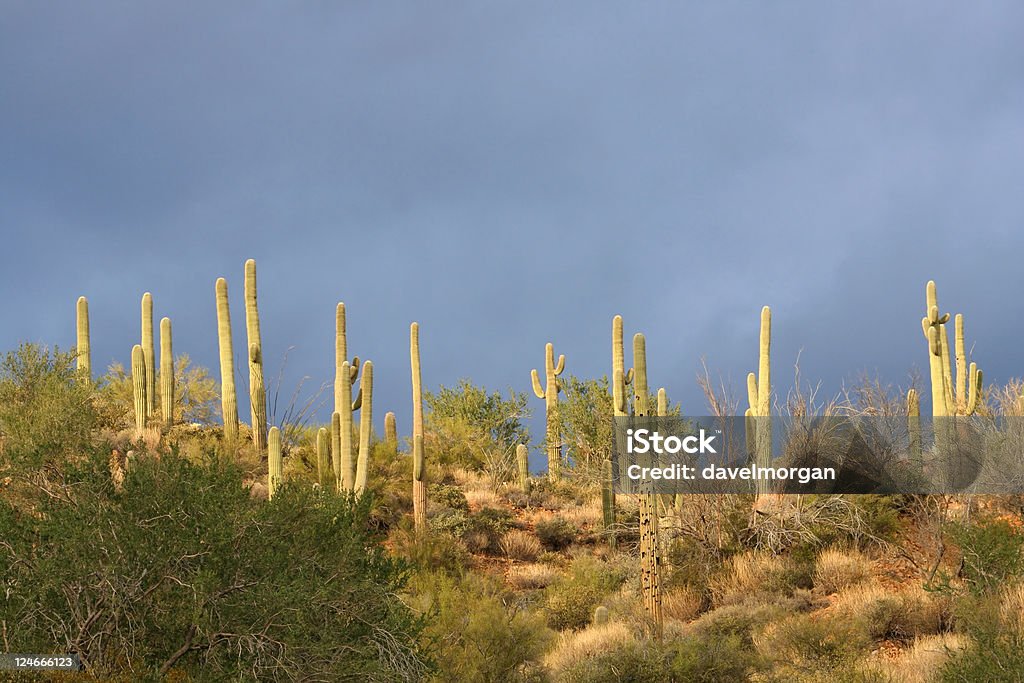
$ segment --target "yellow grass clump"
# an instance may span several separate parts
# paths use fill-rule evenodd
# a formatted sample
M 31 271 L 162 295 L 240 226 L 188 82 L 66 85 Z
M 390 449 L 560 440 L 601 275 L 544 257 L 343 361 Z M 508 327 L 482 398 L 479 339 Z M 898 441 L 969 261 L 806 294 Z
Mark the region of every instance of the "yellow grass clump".
M 573 668 L 582 662 L 623 646 L 635 640 L 635 636 L 625 623 L 612 621 L 602 625 L 592 625 L 579 631 L 565 633 L 560 636 L 556 645 L 545 658 L 544 663 L 557 680 L 559 673 Z
M 556 580 L 561 573 L 550 565 L 540 564 L 526 564 L 511 567 L 506 577 L 509 584 L 516 589 L 524 590 L 545 588 Z
M 859 552 L 855 550 L 845 550 L 837 548 L 827 548 L 816 559 L 814 575 L 814 585 L 828 595 L 859 583 L 869 578 L 871 574 L 871 565 L 869 560 Z
M 513 529 L 505 533 L 500 542 L 501 549 L 508 558 L 514 560 L 528 561 L 533 562 L 543 551 L 543 547 L 535 535 L 526 531 Z

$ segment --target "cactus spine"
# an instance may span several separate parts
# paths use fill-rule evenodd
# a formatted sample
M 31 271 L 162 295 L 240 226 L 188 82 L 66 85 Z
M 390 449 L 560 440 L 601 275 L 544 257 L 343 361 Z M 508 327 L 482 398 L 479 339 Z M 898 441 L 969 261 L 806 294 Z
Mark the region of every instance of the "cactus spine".
M 146 398 L 147 384 L 145 358 L 143 347 L 137 344 L 132 348 L 131 369 L 133 388 L 136 434 L 136 438 L 140 438 L 147 424 L 146 415 Z
M 770 467 L 772 458 L 772 429 L 770 421 L 771 395 L 771 375 L 770 356 L 771 334 L 771 307 L 764 306 L 761 313 L 760 324 L 759 355 L 758 374 L 749 373 L 747 379 L 749 408 L 745 415 L 755 419 L 746 421 L 755 425 L 753 436 L 754 455 L 756 464 L 761 467 Z M 768 492 L 769 482 L 758 479 L 756 491 L 759 498 Z M 748 433 L 748 443 L 752 439 Z
M 272 499 L 283 481 L 282 466 L 282 451 L 280 430 L 276 426 L 270 428 L 267 438 L 268 448 L 268 499 Z
M 169 428 L 174 424 L 174 399 L 175 385 L 171 319 L 164 317 L 160 323 L 160 382 L 161 416 L 164 427 Z
M 151 294 L 147 292 L 142 296 L 141 307 L 141 343 L 144 355 L 146 374 L 146 402 L 145 407 L 147 420 L 154 415 L 156 404 L 156 373 L 153 313 L 153 303 Z
M 385 418 L 384 422 L 385 426 L 385 439 L 388 446 L 396 450 L 397 450 L 398 444 L 396 417 L 394 413 L 389 411 L 385 414 Z
M 221 377 L 221 399 L 225 441 L 233 445 L 237 440 L 238 428 L 237 396 L 235 386 L 233 352 L 227 283 L 224 278 L 218 278 L 215 284 L 218 327 L 218 335 Z
M 330 432 L 327 428 L 321 427 L 317 433 L 316 447 L 317 461 L 317 471 L 318 481 L 321 489 L 326 489 L 333 479 L 333 474 L 330 463 Z
M 969 416 L 975 414 L 982 391 L 983 375 L 974 362 L 968 366 L 965 348 L 963 315 L 957 314 L 954 320 L 954 357 L 951 361 L 946 325 L 951 317 L 948 313 L 940 315 L 935 282 L 930 280 L 926 286 L 926 314 L 922 319 L 922 329 L 929 345 L 929 361 L 932 389 L 932 407 L 933 417 L 948 416 Z M 956 370 L 955 384 L 953 376 L 953 362 Z
M 554 358 L 553 344 L 549 342 L 545 347 L 545 364 L 546 386 L 542 388 L 537 369 L 532 370 L 531 376 L 534 393 L 540 399 L 545 400 L 546 410 L 546 444 L 548 459 L 548 475 L 550 480 L 558 480 L 560 476 L 561 454 L 561 444 L 558 411 L 558 393 L 561 389 L 560 383 L 557 378 L 564 370 L 565 362 L 565 355 L 560 355 L 556 365 Z
M 413 409 L 412 446 L 413 454 L 413 488 L 414 526 L 417 534 L 426 530 L 426 473 L 423 437 L 423 415 L 421 371 L 419 339 L 419 323 L 413 322 L 410 327 L 410 348 Z
M 373 363 L 368 360 L 363 363 L 360 391 L 362 402 L 360 412 L 359 445 L 358 461 L 356 469 L 354 490 L 359 495 L 365 490 L 367 483 L 371 444 L 372 424 Z
M 528 457 L 528 446 L 519 443 L 516 447 L 516 455 L 517 467 L 520 490 L 524 493 L 528 493 L 530 488 Z
M 267 410 L 260 325 L 257 301 L 256 261 L 250 258 L 245 264 L 244 276 L 245 310 L 247 337 L 249 376 L 250 408 L 253 445 L 257 454 L 262 455 L 267 446 Z
M 76 324 L 77 332 L 76 353 L 77 369 L 91 383 L 91 352 L 89 318 L 88 301 L 85 296 L 80 296 L 77 301 L 76 312 Z
M 641 584 L 644 606 L 652 622 L 656 638 L 661 638 L 663 622 L 659 566 L 658 522 L 655 495 L 650 490 L 639 492 L 640 555 L 641 563 Z M 648 416 L 648 391 L 645 336 L 638 332 L 633 339 L 633 358 L 634 415 L 640 417 Z M 644 482 L 643 486 L 650 488 L 650 482 Z
M 342 485 L 341 432 L 341 415 L 337 412 L 332 413 L 331 430 L 331 450 L 332 466 L 334 474 L 335 486 L 335 490 L 339 492 L 343 490 Z

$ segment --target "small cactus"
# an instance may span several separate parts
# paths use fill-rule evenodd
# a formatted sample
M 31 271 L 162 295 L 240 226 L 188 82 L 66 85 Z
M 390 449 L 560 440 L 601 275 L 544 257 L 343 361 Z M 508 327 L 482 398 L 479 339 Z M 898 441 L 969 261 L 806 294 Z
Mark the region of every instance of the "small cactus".
M 268 499 L 272 499 L 283 481 L 282 468 L 282 451 L 280 430 L 276 426 L 270 428 L 267 438 L 268 448 Z
M 145 358 L 143 347 L 137 344 L 132 349 L 131 363 L 136 433 L 136 438 L 141 437 L 146 427 L 147 384 Z
M 244 277 L 245 310 L 247 337 L 251 426 L 253 445 L 257 454 L 262 455 L 267 446 L 267 410 L 261 335 L 257 299 L 256 263 L 252 258 L 245 262 Z
M 516 445 L 516 456 L 518 476 L 520 490 L 524 493 L 528 493 L 530 488 L 528 454 L 528 447 L 523 444 Z
M 342 481 L 341 435 L 341 414 L 335 411 L 332 415 L 330 436 L 331 440 L 331 456 L 335 482 L 335 490 L 339 492 L 343 490 Z
M 410 327 L 410 347 L 413 412 L 412 442 L 414 527 L 418 534 L 426 530 L 427 483 L 423 437 L 423 416 L 422 385 L 418 323 L 413 322 Z
M 397 450 L 398 444 L 396 417 L 394 413 L 389 411 L 385 414 L 385 418 L 384 422 L 385 426 L 385 439 L 388 446 L 396 450 Z
M 317 461 L 317 473 L 319 485 L 322 489 L 326 489 L 334 479 L 330 461 L 330 432 L 327 428 L 321 427 L 317 433 L 316 447 Z
M 143 350 L 146 373 L 146 416 L 147 420 L 155 414 L 156 398 L 156 373 L 153 313 L 153 303 L 151 294 L 147 292 L 142 296 L 141 307 L 141 345 Z
M 76 353 L 77 369 L 86 380 L 91 382 L 91 354 L 90 333 L 88 299 L 84 296 L 80 296 L 77 301 L 76 310 L 76 324 L 77 332 Z
M 236 443 L 238 436 L 238 422 L 237 399 L 235 384 L 233 351 L 227 282 L 224 278 L 218 278 L 215 285 L 217 310 L 219 351 L 221 375 L 221 400 L 224 429 L 224 439 L 230 444 Z
M 565 355 L 560 355 L 556 365 L 554 358 L 553 344 L 547 343 L 545 347 L 545 365 L 546 385 L 542 388 L 537 369 L 532 370 L 531 377 L 535 395 L 540 399 L 545 400 L 546 410 L 546 444 L 548 459 L 548 475 L 550 480 L 556 480 L 560 479 L 561 453 L 561 446 L 560 429 L 558 413 L 558 394 L 561 390 L 560 381 L 556 378 L 564 371 L 565 361 Z
M 373 367 L 372 362 L 368 360 L 363 363 L 360 392 L 362 403 L 360 411 L 359 446 L 358 458 L 355 476 L 354 492 L 360 494 L 366 489 L 371 451 L 372 417 Z
M 600 605 L 595 608 L 593 619 L 593 624 L 597 626 L 606 625 L 609 621 L 609 613 L 608 608 L 602 605 Z
M 164 427 L 169 429 L 173 424 L 174 420 L 175 386 L 173 349 L 172 344 L 172 328 L 170 318 L 163 317 L 160 324 L 160 382 L 161 416 Z

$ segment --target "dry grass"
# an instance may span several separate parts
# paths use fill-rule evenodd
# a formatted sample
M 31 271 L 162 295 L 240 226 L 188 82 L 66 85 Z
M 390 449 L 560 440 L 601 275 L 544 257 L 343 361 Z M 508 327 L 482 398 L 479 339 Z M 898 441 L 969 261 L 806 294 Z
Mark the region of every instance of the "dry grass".
M 1024 635 L 1024 584 L 1019 583 L 1011 585 L 1003 590 L 1001 597 L 1000 610 L 1000 620 L 1007 631 L 1019 637 Z
M 577 506 L 570 506 L 559 512 L 558 516 L 571 522 L 579 527 L 601 528 L 603 521 L 603 513 L 600 499 L 592 499 L 583 505 Z
M 764 552 L 737 555 L 732 558 L 730 570 L 726 575 L 711 582 L 710 588 L 716 605 L 722 606 L 738 603 L 763 590 L 765 585 L 770 583 L 772 578 L 782 573 L 784 569 L 784 561 L 776 555 Z
M 871 574 L 871 565 L 869 560 L 856 550 L 845 550 L 837 548 L 828 548 L 819 555 L 816 561 L 814 576 L 814 585 L 827 594 L 837 593 L 841 590 L 862 582 L 869 578 Z
M 533 562 L 541 553 L 544 549 L 536 536 L 528 532 L 520 530 L 509 530 L 502 538 L 500 544 L 501 549 L 509 559 Z
M 910 647 L 900 652 L 896 657 L 889 659 L 871 659 L 863 666 L 868 672 L 880 676 L 883 680 L 904 683 L 930 683 L 951 654 L 966 647 L 970 641 L 960 634 L 946 633 L 917 639 Z
M 499 500 L 497 495 L 490 489 L 464 489 L 464 494 L 471 510 L 478 510 L 484 507 L 499 507 Z
M 582 630 L 561 635 L 552 651 L 545 658 L 544 663 L 557 679 L 560 672 L 570 669 L 582 662 L 620 647 L 635 640 L 631 629 L 623 623 L 613 621 L 600 626 L 592 625 Z
M 558 570 L 548 565 L 540 564 L 525 564 L 511 567 L 506 577 L 509 584 L 515 588 L 522 590 L 545 588 L 556 580 L 560 574 Z
M 662 606 L 664 619 L 684 622 L 688 622 L 694 619 L 700 614 L 703 604 L 703 600 L 699 591 L 689 587 L 673 588 L 662 596 Z
M 939 633 L 949 619 L 949 607 L 947 602 L 928 593 L 918 586 L 892 591 L 877 583 L 862 583 L 839 593 L 833 607 L 834 614 L 838 617 L 856 622 L 871 637 L 877 640 L 887 639 L 906 640 Z

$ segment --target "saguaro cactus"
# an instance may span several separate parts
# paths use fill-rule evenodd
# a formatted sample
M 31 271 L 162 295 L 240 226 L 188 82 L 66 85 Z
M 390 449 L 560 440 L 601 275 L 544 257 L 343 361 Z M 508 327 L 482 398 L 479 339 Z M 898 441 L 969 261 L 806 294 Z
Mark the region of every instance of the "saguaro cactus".
M 232 338 L 227 283 L 225 278 L 218 278 L 215 284 L 218 327 L 218 335 L 221 377 L 221 398 L 225 440 L 232 444 L 237 441 L 238 429 L 237 397 L 235 385 Z
M 91 382 L 91 353 L 88 299 L 84 296 L 80 296 L 77 301 L 76 310 L 76 325 L 77 331 L 76 354 L 77 368 L 86 380 Z
M 365 490 L 367 483 L 371 444 L 372 424 L 373 368 L 372 362 L 368 360 L 363 363 L 360 391 L 362 402 L 360 413 L 359 446 L 358 460 L 356 469 L 354 490 L 359 495 Z
M 754 427 L 753 443 L 756 464 L 761 467 L 770 467 L 772 458 L 772 429 L 770 419 L 771 397 L 771 374 L 770 357 L 771 335 L 771 307 L 764 306 L 761 313 L 760 328 L 758 374 L 749 373 L 747 378 L 749 407 L 745 414 L 754 420 L 746 420 L 747 424 L 753 423 Z M 768 492 L 768 481 L 758 479 L 756 490 L 759 498 Z
M 600 605 L 595 608 L 593 619 L 593 624 L 598 626 L 607 624 L 609 620 L 609 612 L 606 606 Z
M 353 420 L 351 402 L 351 384 L 342 382 L 342 402 L 340 414 L 340 450 L 341 484 L 342 490 L 346 492 L 352 492 L 354 488 L 355 462 L 352 449 L 353 425 Z M 349 361 L 343 361 L 342 371 L 347 375 L 349 371 Z
M 657 637 L 661 636 L 663 620 L 659 566 L 660 566 L 656 502 L 650 482 L 641 482 L 642 489 L 638 496 L 639 509 L 640 550 L 641 566 L 641 584 L 644 606 L 652 622 Z M 634 415 L 641 417 L 648 415 L 648 391 L 645 336 L 638 332 L 633 339 L 633 358 Z
M 267 438 L 268 448 L 268 499 L 272 499 L 283 481 L 282 466 L 282 451 L 280 430 L 276 426 L 270 428 Z
M 385 439 L 388 446 L 397 450 L 398 442 L 396 418 L 395 414 L 389 411 L 385 414 L 385 418 L 384 422 L 385 426 Z
M 331 430 L 331 448 L 332 466 L 334 474 L 335 484 L 335 489 L 339 492 L 343 490 L 342 481 L 341 435 L 342 429 L 341 415 L 337 412 L 332 413 Z
M 524 493 L 528 493 L 530 489 L 528 455 L 528 446 L 519 443 L 516 447 L 516 455 L 517 467 L 520 490 Z
M 929 345 L 929 361 L 932 389 L 932 411 L 934 417 L 974 415 L 982 392 L 983 374 L 973 362 L 968 366 L 965 348 L 963 315 L 957 314 L 954 320 L 954 349 L 955 359 L 951 360 L 946 325 L 950 317 L 948 313 L 940 315 L 935 282 L 930 280 L 926 286 L 926 314 L 922 319 L 922 329 Z M 955 385 L 953 375 L 953 362 L 956 369 Z
M 330 463 L 330 432 L 327 428 L 321 427 L 317 433 L 316 447 L 317 461 L 317 472 L 319 485 L 322 489 L 327 487 L 334 478 Z
M 136 438 L 140 437 L 144 431 L 147 423 L 146 412 L 147 399 L 146 395 L 147 385 L 145 358 L 143 347 L 137 344 L 132 349 L 131 363 L 136 431 Z
M 919 397 L 916 389 L 909 389 L 907 395 L 908 435 L 910 457 L 911 456 L 915 461 L 920 459 L 922 452 L 920 418 Z
M 628 414 L 627 387 L 632 383 L 634 371 L 632 367 L 627 371 L 624 366 L 623 318 L 617 314 L 613 319 L 612 330 L 612 347 L 613 369 L 612 376 L 613 406 L 614 416 L 624 416 Z
M 336 307 L 335 365 L 336 370 L 334 386 L 335 406 L 335 412 L 343 413 L 343 405 L 352 406 L 354 402 L 351 398 L 351 387 L 356 381 L 359 368 L 359 357 L 353 357 L 347 371 L 343 372 L 342 365 L 348 360 L 347 351 L 347 332 L 345 303 L 339 302 Z M 349 399 L 342 402 L 342 386 L 345 381 L 349 386 Z M 359 404 L 357 398 L 354 409 L 359 409 Z
M 244 281 L 249 377 L 250 408 L 253 444 L 257 454 L 262 454 L 266 448 L 267 428 L 267 410 L 261 335 L 257 299 L 256 261 L 250 258 L 245 264 Z
M 413 412 L 412 442 L 413 458 L 413 486 L 414 528 L 419 533 L 426 529 L 426 508 L 427 500 L 426 489 L 427 483 L 423 437 L 423 418 L 422 385 L 418 323 L 413 322 L 410 327 L 410 347 Z
M 160 382 L 161 416 L 164 427 L 169 428 L 174 424 L 174 401 L 175 385 L 171 319 L 163 317 L 160 324 Z
M 145 292 L 141 301 L 141 344 L 143 349 L 146 372 L 147 389 L 146 402 L 146 419 L 154 415 L 156 404 L 156 374 L 152 294 Z
M 545 363 L 546 385 L 542 387 L 537 369 L 532 370 L 531 375 L 533 389 L 537 398 L 545 400 L 546 408 L 546 446 L 548 458 L 548 475 L 551 480 L 556 480 L 560 479 L 561 449 L 560 427 L 558 412 L 558 394 L 561 390 L 560 381 L 556 378 L 564 371 L 565 361 L 565 355 L 560 355 L 556 365 L 554 358 L 553 343 L 547 343 L 545 347 Z

